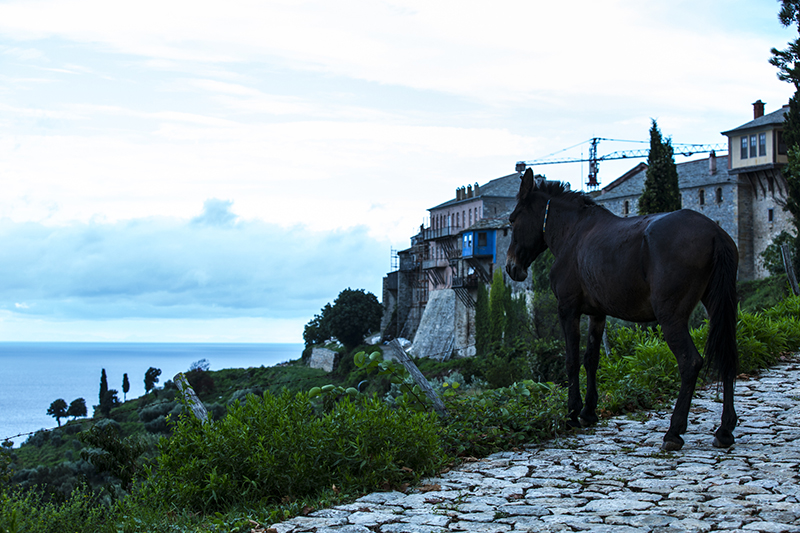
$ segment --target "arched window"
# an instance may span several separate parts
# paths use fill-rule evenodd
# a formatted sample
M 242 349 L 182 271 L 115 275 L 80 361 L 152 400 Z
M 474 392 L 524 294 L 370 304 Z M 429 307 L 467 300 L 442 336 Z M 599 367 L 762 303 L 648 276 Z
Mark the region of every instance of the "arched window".
M 705 205 L 705 196 L 704 189 L 700 189 L 699 194 L 699 205 Z
M 628 199 L 624 201 L 623 210 L 623 215 L 626 216 L 628 215 L 630 211 L 630 207 Z

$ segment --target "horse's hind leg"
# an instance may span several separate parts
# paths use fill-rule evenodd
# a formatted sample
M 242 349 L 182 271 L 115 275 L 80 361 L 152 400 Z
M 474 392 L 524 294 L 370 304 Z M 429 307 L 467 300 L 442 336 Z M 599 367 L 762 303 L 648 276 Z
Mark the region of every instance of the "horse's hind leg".
M 692 340 L 686 323 L 679 324 L 662 324 L 662 329 L 666 341 L 677 360 L 681 379 L 681 387 L 671 419 L 670 426 L 664 438 L 662 449 L 666 451 L 673 451 L 681 449 L 684 442 L 680 435 L 686 432 L 689 411 L 692 398 L 703 361 Z
M 598 395 L 596 381 L 596 377 L 599 361 L 599 355 L 603 332 L 605 325 L 605 316 L 600 315 L 598 316 L 590 316 L 590 320 L 587 343 L 587 348 L 584 357 L 584 366 L 586 370 L 587 380 L 587 387 L 586 391 L 585 404 L 580 414 L 580 421 L 582 425 L 587 426 L 596 424 L 598 420 L 596 413 L 596 409 L 598 401 Z
M 734 442 L 733 431 L 737 422 L 737 417 L 734 407 L 734 383 L 735 377 L 732 375 L 723 377 L 723 402 L 722 423 L 715 433 L 715 437 L 713 441 L 713 447 L 726 448 L 731 446 Z

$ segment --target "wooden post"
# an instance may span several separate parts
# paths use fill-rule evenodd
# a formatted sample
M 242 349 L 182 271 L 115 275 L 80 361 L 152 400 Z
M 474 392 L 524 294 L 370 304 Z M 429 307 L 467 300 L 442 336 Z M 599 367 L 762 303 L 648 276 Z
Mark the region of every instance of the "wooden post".
M 445 406 L 428 381 L 415 364 L 409 357 L 396 338 L 388 343 L 386 347 L 392 354 L 409 372 L 416 384 L 424 391 L 426 395 L 432 402 L 434 410 L 441 416 L 446 416 L 447 414 Z
M 195 392 L 189 384 L 188 381 L 183 373 L 179 373 L 172 379 L 188 403 L 195 417 L 201 421 L 201 423 L 211 422 L 208 416 L 208 413 L 204 405 Z
M 785 270 L 792 290 L 795 296 L 800 295 L 800 289 L 798 286 L 798 281 L 795 275 L 794 269 L 792 264 L 792 260 L 790 248 L 788 244 L 781 244 L 781 253 Z

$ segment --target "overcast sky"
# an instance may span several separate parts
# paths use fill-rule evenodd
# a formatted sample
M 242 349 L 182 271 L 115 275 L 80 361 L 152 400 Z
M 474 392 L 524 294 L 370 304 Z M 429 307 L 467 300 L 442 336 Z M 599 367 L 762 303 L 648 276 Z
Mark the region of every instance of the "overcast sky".
M 777 0 L 508 2 L 364 1 L 181 2 L 143 0 L 125 3 L 96 0 L 0 1 L 0 340 L 302 342 L 302 327 L 344 288 L 363 288 L 381 297 L 381 278 L 390 268 L 390 249 L 405 249 L 431 207 L 453 198 L 457 187 L 510 174 L 517 160 L 536 159 L 575 145 L 558 156 L 587 156 L 590 137 L 647 141 L 651 117 L 674 143 L 725 143 L 720 133 L 752 120 L 752 102 L 763 99 L 767 113 L 779 108 L 793 93 L 768 62 L 771 47 L 783 48 L 797 33 L 779 25 Z M 536 168 L 539 172 L 581 188 L 587 168 L 579 163 Z M 608 184 L 639 160 L 600 164 L 600 185 Z M 598 154 L 647 146 L 601 141 Z

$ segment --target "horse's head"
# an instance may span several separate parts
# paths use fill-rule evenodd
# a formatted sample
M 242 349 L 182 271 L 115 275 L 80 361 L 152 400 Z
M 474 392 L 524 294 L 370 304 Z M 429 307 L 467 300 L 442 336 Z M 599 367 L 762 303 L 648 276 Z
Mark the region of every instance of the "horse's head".
M 548 199 L 547 194 L 538 190 L 544 179 L 540 176 L 535 177 L 531 169 L 527 169 L 521 179 L 520 189 L 517 196 L 517 204 L 509 219 L 512 227 L 511 242 L 507 251 L 506 271 L 511 278 L 516 281 L 524 281 L 527 276 L 527 270 L 535 259 L 548 248 L 545 242 L 543 228 Z

